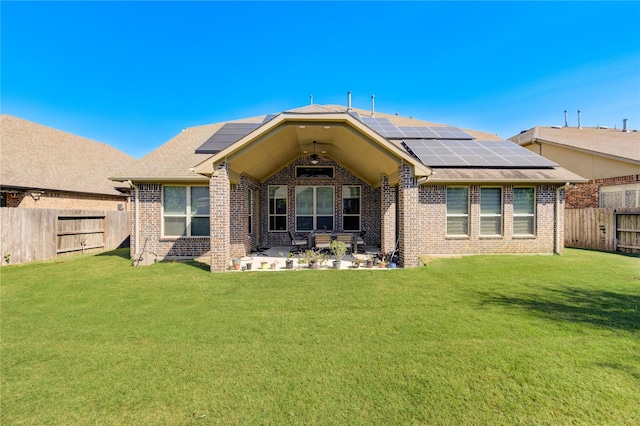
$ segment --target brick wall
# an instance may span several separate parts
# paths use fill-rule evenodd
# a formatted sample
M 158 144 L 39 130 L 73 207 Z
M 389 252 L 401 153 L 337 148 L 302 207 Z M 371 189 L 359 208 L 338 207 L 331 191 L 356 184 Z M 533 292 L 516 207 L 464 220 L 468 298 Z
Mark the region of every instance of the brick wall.
M 492 254 L 515 253 L 553 253 L 555 246 L 555 191 L 557 186 L 536 185 L 536 233 L 534 237 L 513 235 L 513 185 L 502 185 L 503 203 L 503 213 L 502 236 L 480 236 L 480 185 L 470 185 L 469 236 L 446 236 L 446 185 L 425 185 L 420 187 L 419 202 L 420 237 L 418 245 L 420 254 Z M 564 241 L 563 233 L 564 227 L 563 220 L 564 214 L 559 217 L 560 241 Z M 563 212 L 564 196 L 561 190 L 560 208 Z
M 231 251 L 231 235 L 230 231 L 231 215 L 231 191 L 229 177 L 229 169 L 227 164 L 223 163 L 211 177 L 209 186 L 210 206 L 210 222 L 211 236 L 210 241 L 211 263 L 210 267 L 212 271 L 225 270 L 230 263 L 232 254 Z M 233 208 L 237 211 L 237 206 Z
M 210 247 L 210 237 L 162 237 L 162 184 L 138 184 L 139 198 L 138 202 L 140 227 L 138 236 L 139 242 L 139 247 L 136 246 L 135 231 L 135 191 L 131 191 L 131 213 L 130 217 L 132 230 L 130 246 L 132 256 L 144 250 L 156 253 L 160 259 L 165 258 L 199 257 L 207 253 Z
M 295 232 L 295 189 L 296 185 L 309 186 L 334 186 L 335 190 L 334 223 L 335 229 L 340 229 L 342 225 L 342 185 L 361 185 L 361 229 L 367 231 L 365 241 L 367 245 L 379 245 L 381 224 L 380 215 L 380 189 L 374 189 L 340 165 L 328 159 L 320 159 L 318 166 L 329 166 L 334 167 L 334 178 L 295 178 L 295 166 L 311 166 L 309 157 L 302 157 L 296 161 L 288 165 L 260 185 L 260 223 L 261 245 L 270 247 L 277 246 L 290 246 L 290 238 L 288 232 L 268 232 L 268 186 L 273 185 L 287 185 L 288 228 L 300 236 L 308 235 L 308 232 Z
M 408 165 L 402 164 L 399 167 L 398 202 L 398 240 L 399 244 L 398 249 L 400 266 L 407 267 L 413 267 L 418 266 L 419 244 L 421 237 L 421 230 L 419 219 L 419 190 L 417 180 L 413 175 Z
M 568 189 L 566 195 L 566 208 L 599 208 L 599 190 L 600 186 L 617 185 L 640 182 L 640 175 L 629 175 L 616 177 L 591 180 L 585 183 L 580 183 L 575 185 L 575 188 Z

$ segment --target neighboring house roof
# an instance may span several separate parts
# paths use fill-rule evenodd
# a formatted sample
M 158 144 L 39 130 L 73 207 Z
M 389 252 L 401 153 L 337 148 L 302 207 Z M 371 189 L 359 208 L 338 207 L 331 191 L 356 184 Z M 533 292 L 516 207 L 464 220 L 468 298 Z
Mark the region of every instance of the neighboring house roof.
M 524 151 L 531 160 L 532 153 L 493 134 L 471 130 L 394 115 L 354 108 L 350 110 L 340 105 L 310 105 L 274 114 L 188 128 L 154 151 L 141 159 L 124 174 L 113 176 L 113 180 L 152 181 L 182 181 L 207 180 L 206 175 L 211 174 L 220 162 L 232 162 L 232 174 L 242 172 L 262 180 L 300 155 L 310 155 L 315 146 L 312 141 L 324 142 L 328 156 L 341 163 L 371 185 L 379 184 L 381 172 L 389 176 L 397 172 L 398 161 L 412 166 L 416 176 L 429 177 L 438 182 L 450 181 L 456 182 L 468 175 L 469 181 L 498 182 L 510 181 L 549 182 L 584 181 L 579 177 L 536 155 L 536 162 L 521 161 L 512 164 L 506 161 L 495 167 L 473 167 L 484 165 L 482 156 L 499 156 L 498 151 Z M 472 152 L 469 156 L 458 155 L 456 167 L 441 168 L 450 164 L 441 157 L 438 165 L 429 164 L 428 158 L 436 158 L 439 147 L 428 137 L 405 136 L 414 129 L 428 127 L 454 136 L 441 137 L 442 143 L 452 143 L 458 138 L 459 151 Z M 384 134 L 384 129 L 375 127 L 375 120 L 389 126 L 391 134 Z M 467 164 L 465 171 L 456 174 L 457 164 Z M 509 152 L 505 156 L 518 157 L 517 153 Z M 544 170 L 540 172 L 529 170 L 537 168 Z M 510 168 L 510 172 L 495 170 Z M 411 141 L 418 141 L 411 149 Z M 244 127 L 241 123 L 254 123 Z
M 509 139 L 525 147 L 536 141 L 542 142 L 596 155 L 640 164 L 640 133 L 634 130 L 626 132 L 619 129 L 593 128 L 585 127 L 580 128 L 574 127 L 549 127 L 537 126 Z
M 108 145 L 2 113 L 0 117 L 0 183 L 1 187 L 24 188 L 107 195 L 123 195 L 114 187 L 114 183 L 108 177 L 121 169 L 127 169 L 135 162 L 134 158 Z

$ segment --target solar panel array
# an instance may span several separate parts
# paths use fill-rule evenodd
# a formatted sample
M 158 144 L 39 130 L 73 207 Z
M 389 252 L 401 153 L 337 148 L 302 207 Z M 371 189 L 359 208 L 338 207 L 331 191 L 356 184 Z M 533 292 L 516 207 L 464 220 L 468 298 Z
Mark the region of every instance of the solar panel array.
M 402 139 L 404 147 L 426 165 L 432 167 L 487 167 L 510 168 L 548 168 L 558 165 L 510 141 L 489 141 L 455 140 L 411 139 Z
M 382 136 L 389 139 L 401 139 L 406 150 L 426 165 L 432 167 L 486 167 L 509 168 L 543 168 L 556 167 L 556 164 L 510 141 L 477 141 L 468 133 L 456 127 L 448 126 L 415 127 L 411 126 L 396 127 L 388 118 L 368 117 L 361 117 L 356 113 L 351 113 L 370 128 Z M 199 154 L 216 154 L 277 116 L 277 114 L 268 114 L 262 123 L 226 123 L 195 151 Z
M 359 119 L 370 128 L 386 138 L 393 139 L 408 139 L 412 138 L 427 139 L 475 139 L 471 135 L 459 128 L 451 126 L 434 126 L 430 127 L 424 126 L 405 126 L 397 127 L 388 118 L 366 117 Z
M 227 147 L 253 131 L 262 125 L 261 123 L 226 123 L 194 152 L 197 154 L 214 154 L 221 151 Z

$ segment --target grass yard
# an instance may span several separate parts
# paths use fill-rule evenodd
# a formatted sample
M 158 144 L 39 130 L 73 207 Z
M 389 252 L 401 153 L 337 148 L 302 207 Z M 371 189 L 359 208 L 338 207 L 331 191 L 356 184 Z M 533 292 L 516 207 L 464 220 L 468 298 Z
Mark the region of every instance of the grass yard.
M 164 263 L 132 268 L 124 251 L 1 268 L 1 424 L 31 424 L 379 424 L 640 424 L 640 258 L 568 249 L 564 256 L 483 256 L 435 260 L 420 269 L 377 271 L 348 270 L 210 273 L 195 263 Z

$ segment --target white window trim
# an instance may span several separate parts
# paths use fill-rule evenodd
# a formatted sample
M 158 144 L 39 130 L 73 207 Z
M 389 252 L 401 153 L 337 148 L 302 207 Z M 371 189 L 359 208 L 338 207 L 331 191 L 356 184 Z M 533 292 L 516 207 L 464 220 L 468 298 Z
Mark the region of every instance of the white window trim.
M 514 189 L 513 204 L 514 202 L 513 211 L 512 231 L 514 236 L 521 237 L 528 237 L 535 236 L 537 231 L 537 227 L 536 225 L 537 221 L 536 217 L 537 213 L 537 196 L 536 187 L 515 187 Z M 521 213 L 519 214 L 515 213 L 515 189 L 529 189 L 533 190 L 533 214 L 527 213 L 525 214 Z M 533 217 L 533 233 L 529 234 L 517 234 L 515 231 L 515 217 Z
M 502 187 L 489 186 L 485 186 L 480 188 L 479 199 L 480 214 L 479 235 L 483 237 L 496 237 L 504 235 L 504 217 L 503 219 L 504 213 L 503 201 L 504 199 L 504 192 Z M 482 213 L 482 189 L 496 189 L 500 190 L 500 214 L 490 213 Z M 494 218 L 499 216 L 500 220 L 500 234 L 482 234 L 482 218 Z
M 360 232 L 362 225 L 362 185 L 342 185 L 342 198 L 343 202 L 341 208 L 342 206 L 342 229 L 346 231 L 344 224 L 344 217 L 358 217 L 358 221 L 359 225 L 358 229 L 354 230 L 348 230 L 348 232 Z M 351 188 L 356 187 L 360 189 L 359 192 L 359 214 L 345 214 L 344 211 L 345 188 Z
M 469 186 L 447 186 L 445 189 L 445 208 L 446 216 L 445 227 L 445 231 L 446 237 L 457 238 L 468 238 L 470 235 L 471 224 L 470 221 L 470 200 L 471 190 Z M 450 214 L 448 211 L 448 188 L 467 188 L 467 214 Z M 448 222 L 450 217 L 467 217 L 467 234 L 448 234 Z
M 335 206 L 335 198 L 336 198 L 334 185 L 298 185 L 295 187 L 296 201 L 297 204 L 297 198 L 298 188 L 313 188 L 313 212 L 311 215 L 307 214 L 302 215 L 298 215 L 297 210 L 297 206 L 298 205 L 294 206 L 295 212 L 295 226 L 296 232 L 310 232 L 318 230 L 317 227 L 317 216 L 323 217 L 330 216 L 326 214 L 317 214 L 317 195 L 316 188 L 332 188 L 332 199 L 333 211 L 331 215 L 332 219 L 332 225 L 331 230 L 335 230 L 336 211 Z M 297 226 L 298 221 L 297 220 L 299 216 L 312 216 L 313 224 L 313 229 L 309 230 L 299 230 Z
M 268 221 L 267 226 L 268 232 L 288 232 L 288 218 L 289 205 L 288 196 L 288 185 L 268 185 L 267 192 L 267 219 Z M 284 187 L 286 196 L 285 197 L 285 202 L 286 208 L 284 214 L 271 213 L 271 206 L 270 189 L 274 187 Z M 271 229 L 271 217 L 285 217 L 285 229 L 281 230 Z M 279 197 L 275 199 L 280 199 Z
M 161 194 L 161 230 L 162 238 L 210 238 L 210 235 L 201 235 L 191 236 L 191 222 L 192 218 L 210 218 L 210 214 L 205 215 L 201 214 L 191 214 L 191 187 L 200 187 L 209 188 L 205 185 L 162 185 Z M 186 194 L 186 201 L 185 212 L 184 214 L 170 213 L 164 213 L 164 187 L 180 187 L 185 188 Z M 186 217 L 186 235 L 165 235 L 165 217 Z M 209 199 L 209 207 L 211 201 Z

